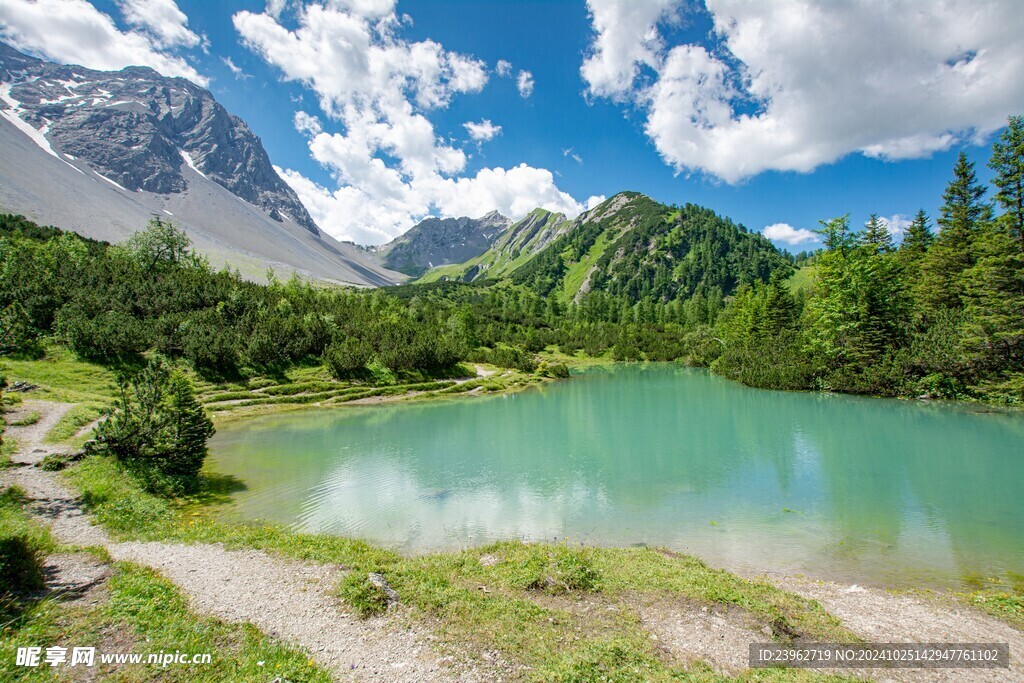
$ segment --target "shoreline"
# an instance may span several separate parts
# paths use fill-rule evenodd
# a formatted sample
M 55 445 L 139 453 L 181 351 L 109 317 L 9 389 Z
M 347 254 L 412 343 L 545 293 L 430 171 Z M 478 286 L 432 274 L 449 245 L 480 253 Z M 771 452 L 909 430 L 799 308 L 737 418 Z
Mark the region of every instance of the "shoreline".
M 1024 679 L 1024 623 L 971 596 L 949 592 L 903 592 L 811 579 L 794 574 L 735 573 L 712 567 L 695 557 L 660 548 L 578 547 L 565 543 L 498 542 L 452 552 L 407 556 L 350 538 L 305 534 L 266 524 L 225 524 L 211 515 L 230 492 L 214 472 L 207 472 L 212 491 L 199 497 L 161 502 L 136 487 L 108 458 L 79 462 L 63 477 L 26 464 L 2 472 L 4 484 L 17 483 L 28 491 L 31 509 L 62 542 L 98 546 L 115 559 L 134 565 L 153 567 L 188 596 L 194 610 L 234 622 L 249 621 L 284 644 L 308 650 L 316 663 L 343 676 L 353 658 L 375 668 L 389 661 L 409 661 L 416 680 L 471 680 L 526 677 L 520 672 L 538 672 L 542 679 L 594 646 L 596 673 L 621 657 L 601 649 L 606 637 L 615 637 L 631 658 L 654 670 L 688 672 L 695 662 L 725 676 L 745 676 L 747 643 L 964 641 L 1011 643 L 1012 669 L 944 673 L 910 671 L 908 681 L 940 681 Z M 36 410 L 47 421 L 34 428 L 11 428 L 19 442 L 19 463 L 41 458 L 44 434 L 71 405 L 29 403 L 18 410 Z M 362 579 L 367 571 L 381 574 L 400 598 L 400 605 L 360 620 L 356 614 L 369 607 Z M 99 508 L 83 508 L 83 492 Z M 331 607 L 337 599 L 339 585 L 344 611 Z M 310 610 L 317 614 L 315 628 L 307 626 Z M 209 563 L 204 573 L 194 571 L 199 561 Z M 53 557 L 58 564 L 81 555 Z M 113 497 L 106 508 L 100 490 Z

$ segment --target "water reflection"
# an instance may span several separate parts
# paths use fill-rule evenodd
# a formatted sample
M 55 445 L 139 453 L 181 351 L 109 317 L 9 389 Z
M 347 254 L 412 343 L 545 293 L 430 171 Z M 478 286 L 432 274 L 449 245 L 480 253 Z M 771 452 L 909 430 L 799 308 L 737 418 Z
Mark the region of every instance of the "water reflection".
M 302 529 L 363 537 L 412 550 L 460 546 L 500 538 L 546 539 L 569 536 L 594 543 L 667 545 L 727 566 L 792 571 L 887 583 L 954 581 L 968 572 L 990 575 L 1024 570 L 1024 503 L 1017 493 L 1024 476 L 1024 419 L 1019 415 L 980 414 L 964 408 L 872 399 L 750 390 L 701 372 L 667 365 L 595 371 L 587 376 L 514 396 L 290 414 L 223 429 L 211 446 L 218 469 L 243 479 L 249 489 L 236 495 L 236 514 L 294 523 Z

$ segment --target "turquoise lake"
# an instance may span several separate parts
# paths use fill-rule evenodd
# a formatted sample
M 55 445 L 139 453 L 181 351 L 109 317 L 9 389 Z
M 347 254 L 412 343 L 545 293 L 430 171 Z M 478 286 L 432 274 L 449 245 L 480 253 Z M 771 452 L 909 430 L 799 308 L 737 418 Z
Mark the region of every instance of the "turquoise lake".
M 968 579 L 1024 574 L 1024 416 L 969 406 L 750 389 L 698 370 L 658 364 L 596 370 L 520 394 L 298 412 L 249 420 L 223 428 L 211 441 L 211 460 L 217 470 L 245 483 L 225 515 L 283 522 L 298 530 L 359 537 L 410 552 L 457 548 L 498 539 L 554 540 L 606 545 L 654 544 L 697 555 L 713 565 L 744 571 L 796 572 L 840 580 L 891 585 L 958 586 Z

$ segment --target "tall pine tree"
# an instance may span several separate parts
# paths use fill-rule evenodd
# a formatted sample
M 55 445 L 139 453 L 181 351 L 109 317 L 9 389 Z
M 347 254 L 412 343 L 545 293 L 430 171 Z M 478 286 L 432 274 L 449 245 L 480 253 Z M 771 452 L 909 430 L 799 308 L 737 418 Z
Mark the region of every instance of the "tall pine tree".
M 1005 210 L 1004 218 L 1005 224 L 1012 237 L 1018 240 L 1021 251 L 1024 252 L 1024 116 L 1009 116 L 1008 125 L 1000 137 L 993 145 L 993 152 L 989 165 L 996 173 L 992 182 L 998 188 L 994 198 Z
M 981 226 L 991 219 L 991 206 L 982 199 L 987 189 L 977 181 L 973 163 L 968 160 L 965 153 L 961 151 L 954 169 L 954 177 L 945 190 L 939 223 L 941 230 L 935 243 L 929 251 L 922 265 L 921 278 L 917 292 L 918 298 L 926 308 L 934 312 L 940 309 L 959 309 L 963 307 L 964 286 L 963 273 L 975 265 L 972 241 Z

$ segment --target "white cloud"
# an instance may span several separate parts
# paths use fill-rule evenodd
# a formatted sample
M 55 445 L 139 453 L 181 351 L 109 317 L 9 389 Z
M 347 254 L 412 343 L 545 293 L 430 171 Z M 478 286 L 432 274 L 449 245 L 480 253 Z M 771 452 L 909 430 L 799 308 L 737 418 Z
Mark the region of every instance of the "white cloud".
M 463 125 L 472 140 L 479 142 L 483 142 L 491 140 L 502 132 L 502 126 L 493 124 L 489 119 L 485 119 L 478 122 L 466 122 Z
M 658 22 L 670 13 L 674 0 L 588 0 L 587 5 L 593 27 L 596 34 L 590 53 L 581 66 L 581 75 L 588 85 L 590 94 L 620 99 L 631 90 L 642 66 L 657 67 L 663 42 L 657 28 Z
M 431 205 L 443 215 L 480 217 L 493 209 L 514 220 L 519 220 L 538 206 L 574 217 L 584 208 L 568 194 L 557 189 L 551 172 L 521 164 L 508 170 L 501 168 L 484 168 L 474 176 L 455 179 L 436 177 L 405 184 L 400 182 L 389 185 L 388 177 L 381 178 L 383 190 L 366 185 L 362 188 L 346 185 L 331 191 L 309 180 L 297 172 L 278 168 L 278 173 L 296 192 L 319 226 L 334 237 L 363 244 L 381 244 L 404 232 L 428 215 Z
M 188 18 L 178 7 L 174 0 L 118 0 L 118 4 L 126 21 L 151 36 L 155 45 L 164 48 L 179 47 L 194 47 L 200 44 L 201 38 L 187 27 Z
M 499 59 L 495 67 L 495 72 L 498 76 L 502 77 L 506 77 L 510 75 L 513 68 L 512 64 L 508 61 L 503 59 Z
M 306 135 L 315 136 L 319 135 L 322 131 L 322 124 L 318 117 L 311 115 L 304 111 L 299 110 L 294 116 L 294 125 L 297 131 Z
M 587 210 L 590 210 L 596 207 L 608 199 L 605 195 L 595 195 L 588 198 L 585 204 Z
M 571 147 L 562 149 L 563 157 L 570 158 L 574 160 L 577 164 L 582 165 L 583 163 L 582 157 L 573 150 L 575 149 Z
M 265 11 L 265 13 L 276 18 L 279 18 L 286 8 L 289 3 L 289 0 L 267 0 Z
M 331 172 L 338 184 L 336 191 L 316 184 L 292 169 L 278 171 L 295 190 L 320 226 L 335 237 L 373 244 L 390 240 L 430 214 L 480 216 L 494 209 L 516 219 L 539 205 L 574 215 L 583 209 L 571 196 L 557 189 L 551 172 L 522 164 L 509 169 L 488 167 L 464 177 L 468 157 L 463 150 L 438 136 L 428 116 L 432 110 L 447 107 L 456 95 L 479 92 L 489 79 L 486 64 L 472 57 L 452 52 L 430 40 L 415 42 L 403 39 L 399 33 L 409 22 L 398 18 L 390 0 L 334 0 L 295 6 L 294 26 L 285 27 L 271 15 L 242 11 L 233 16 L 234 25 L 247 46 L 281 71 L 285 79 L 302 83 L 317 95 L 322 110 L 331 121 L 323 122 L 302 111 L 296 114 L 294 124 L 307 138 L 312 158 Z M 500 134 L 501 127 L 486 120 L 464 124 L 471 138 L 478 143 Z M 330 122 L 338 123 L 341 132 L 327 130 Z
M 526 70 L 522 70 L 518 72 L 517 83 L 517 88 L 520 95 L 524 98 L 528 98 L 532 95 L 535 85 L 532 73 Z
M 901 241 L 912 222 L 911 218 L 902 214 L 896 214 L 889 217 L 880 217 L 880 219 L 886 226 L 895 241 Z
M 1024 109 L 1024 40 L 1024 15 L 1017 0 L 949 0 L 926 5 L 914 0 L 829 2 L 820 0 L 749 2 L 742 0 L 705 0 L 715 25 L 712 44 L 666 45 L 660 26 L 675 19 L 672 11 L 685 3 L 650 0 L 589 0 L 596 37 L 581 72 L 591 95 L 631 101 L 647 113 L 645 130 L 666 162 L 678 171 L 702 171 L 732 183 L 768 170 L 807 172 L 854 152 L 885 160 L 923 157 L 963 141 L 977 141 L 1004 124 L 1007 115 Z M 650 70 L 650 79 L 637 78 L 644 66 Z
M 200 85 L 207 86 L 208 80 L 197 72 L 186 60 L 169 48 L 168 40 L 177 41 L 174 46 L 189 46 L 189 35 L 196 36 L 186 28 L 187 18 L 157 32 L 140 17 L 140 30 L 120 31 L 111 17 L 84 0 L 0 0 L 0 37 L 19 49 L 31 52 L 60 63 L 72 63 L 100 70 L 116 70 L 132 65 L 150 66 L 166 76 L 182 76 Z M 175 3 L 164 0 L 156 3 L 166 10 Z
M 789 245 L 794 246 L 805 243 L 818 241 L 819 237 L 816 233 L 810 230 L 796 228 L 786 223 L 777 223 L 764 227 L 763 232 L 764 236 L 771 240 L 776 241 L 783 242 Z
M 243 80 L 251 78 L 253 77 L 249 74 L 245 73 L 243 69 L 237 66 L 230 57 L 226 56 L 222 57 L 222 61 L 235 77 Z

